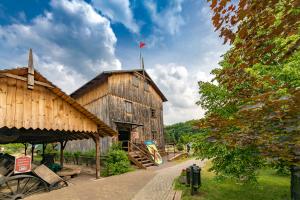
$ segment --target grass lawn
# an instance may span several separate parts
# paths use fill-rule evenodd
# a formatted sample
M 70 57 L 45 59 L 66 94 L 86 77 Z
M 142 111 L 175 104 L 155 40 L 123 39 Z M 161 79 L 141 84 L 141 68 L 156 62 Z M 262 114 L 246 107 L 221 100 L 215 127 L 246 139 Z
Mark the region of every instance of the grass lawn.
M 199 194 L 192 196 L 190 194 L 190 190 L 186 186 L 179 183 L 177 179 L 175 182 L 175 189 L 179 190 L 183 190 L 182 200 L 290 200 L 290 176 L 280 176 L 276 175 L 274 170 L 269 169 L 261 170 L 259 174 L 258 180 L 258 184 L 254 185 L 241 185 L 231 180 L 216 180 L 215 176 L 212 172 L 208 172 L 209 164 L 202 169 L 202 186 L 200 187 Z

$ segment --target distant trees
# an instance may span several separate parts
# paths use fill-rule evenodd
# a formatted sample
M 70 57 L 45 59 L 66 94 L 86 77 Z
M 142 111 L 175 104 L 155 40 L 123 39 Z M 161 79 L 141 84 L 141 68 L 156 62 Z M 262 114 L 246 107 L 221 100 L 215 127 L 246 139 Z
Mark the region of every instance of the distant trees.
M 165 126 L 165 139 L 167 143 L 178 143 L 187 144 L 190 140 L 190 136 L 195 135 L 193 134 L 199 133 L 199 129 L 196 125 L 197 120 L 189 120 L 191 121 L 182 122 L 167 126 Z
M 225 43 L 229 42 L 232 47 L 224 56 L 223 60 L 220 64 L 221 68 L 214 69 L 211 73 L 216 76 L 212 82 L 199 82 L 199 91 L 201 98 L 197 103 L 207 110 L 205 118 L 197 125 L 208 132 L 197 139 L 196 148 L 200 158 L 211 158 L 213 162 L 212 170 L 222 175 L 232 177 L 244 181 L 255 180 L 256 170 L 267 164 L 282 166 L 300 165 L 300 53 L 299 49 L 300 43 L 300 0 L 268 0 L 262 1 L 242 0 L 238 2 L 231 0 L 209 0 L 213 15 L 212 20 L 213 24 Z

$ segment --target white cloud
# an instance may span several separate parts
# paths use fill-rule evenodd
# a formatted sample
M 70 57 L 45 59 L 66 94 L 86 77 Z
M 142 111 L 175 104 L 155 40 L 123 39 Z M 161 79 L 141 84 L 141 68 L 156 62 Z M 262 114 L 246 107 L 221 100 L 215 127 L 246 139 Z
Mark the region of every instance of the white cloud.
M 193 73 L 189 72 L 185 66 L 181 66 L 173 63 L 171 63 L 164 65 L 158 64 L 153 68 L 147 70 L 152 78 L 167 97 L 168 102 L 164 104 L 164 119 L 166 124 L 170 124 L 188 120 L 192 119 L 196 119 L 202 117 L 205 111 L 195 104 L 199 98 L 198 93 L 198 81 L 210 81 L 212 78 L 212 76 L 203 72 L 199 72 Z
M 69 0 L 57 1 L 54 0 L 50 2 L 51 10 L 46 12 L 42 15 L 35 18 L 28 24 L 16 24 L 0 26 L 0 42 L 1 46 L 0 55 L 0 66 L 7 68 L 27 65 L 27 52 L 29 48 L 33 48 L 35 56 L 35 67 L 55 84 L 56 84 L 64 90 L 70 92 L 76 89 L 86 81 L 90 79 L 103 70 L 108 69 L 121 69 L 121 62 L 116 58 L 115 53 L 116 36 L 110 26 L 109 20 L 97 13 L 90 5 L 83 1 L 79 0 L 67 1 Z
M 139 28 L 134 19 L 133 14 L 130 8 L 130 4 L 129 0 L 92 0 L 92 2 L 95 8 L 99 10 L 105 15 L 109 17 L 112 21 L 113 22 L 117 22 L 121 23 L 130 30 L 135 33 L 139 32 Z
M 173 35 L 179 32 L 181 26 L 185 24 L 183 17 L 181 16 L 182 8 L 182 4 L 184 0 L 179 0 L 169 1 L 170 5 L 166 8 L 160 11 L 158 11 L 157 4 L 152 0 L 149 0 L 145 1 L 145 7 L 149 10 L 152 20 L 158 27 L 159 29 L 172 35 Z

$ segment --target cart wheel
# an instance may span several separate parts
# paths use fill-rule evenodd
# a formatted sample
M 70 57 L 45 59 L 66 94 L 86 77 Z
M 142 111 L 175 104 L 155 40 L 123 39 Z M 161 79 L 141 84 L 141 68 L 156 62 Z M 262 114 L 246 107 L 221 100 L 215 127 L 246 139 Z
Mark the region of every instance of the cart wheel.
M 5 182 L 0 185 L 0 199 L 3 200 L 13 200 L 22 199 L 33 194 L 41 193 L 42 192 L 49 191 L 48 185 L 42 180 L 39 178 L 34 176 L 28 175 L 15 175 L 17 176 L 13 176 L 6 178 L 5 177 Z

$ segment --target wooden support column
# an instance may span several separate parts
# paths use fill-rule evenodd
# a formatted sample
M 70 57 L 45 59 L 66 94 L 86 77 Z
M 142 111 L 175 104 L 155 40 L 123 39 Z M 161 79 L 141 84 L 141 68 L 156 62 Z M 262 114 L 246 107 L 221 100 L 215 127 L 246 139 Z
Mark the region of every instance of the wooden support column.
M 28 144 L 26 143 L 24 143 L 24 151 L 25 157 L 27 154 Z
M 30 144 L 32 145 L 31 150 L 31 157 L 33 163 L 34 160 L 34 156 L 35 144 Z
M 47 143 L 43 143 L 42 152 L 42 156 L 44 159 L 45 152 L 46 146 L 47 148 Z
M 63 169 L 64 161 L 64 153 L 63 153 L 67 143 L 67 139 L 65 142 L 61 141 L 60 144 L 60 164 Z
M 99 135 L 95 135 L 94 134 L 93 139 L 95 143 L 96 157 L 96 179 L 99 179 L 100 177 L 100 139 Z

